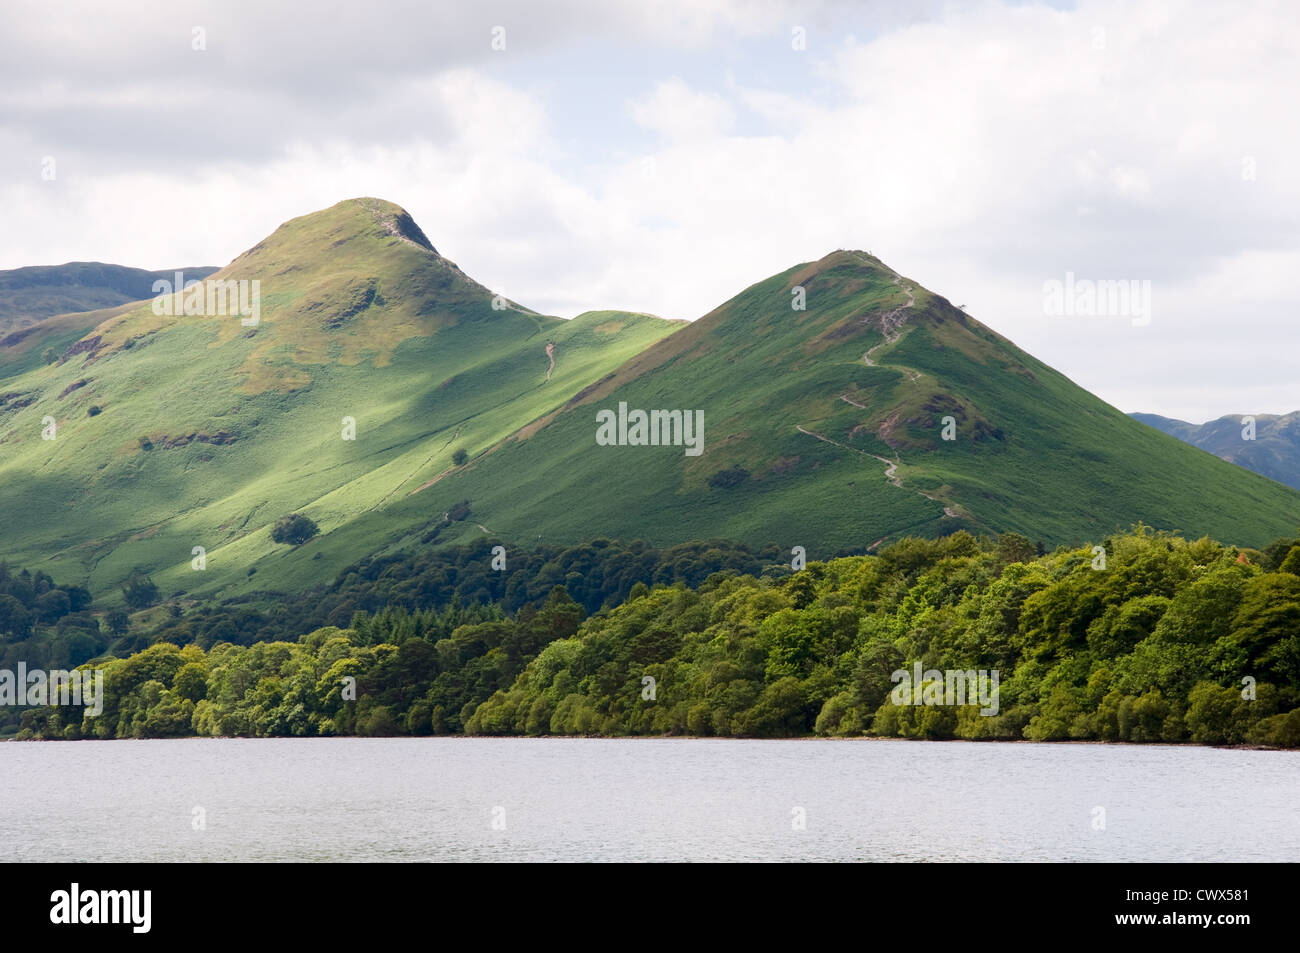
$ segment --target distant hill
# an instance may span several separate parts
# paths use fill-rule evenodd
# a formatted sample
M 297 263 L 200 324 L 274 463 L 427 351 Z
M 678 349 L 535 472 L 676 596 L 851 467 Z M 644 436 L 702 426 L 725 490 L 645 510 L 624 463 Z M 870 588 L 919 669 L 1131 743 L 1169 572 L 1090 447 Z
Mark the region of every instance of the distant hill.
M 194 267 L 154 271 L 95 262 L 73 262 L 55 266 L 32 266 L 0 271 L 0 339 L 12 331 L 24 328 L 53 315 L 102 309 L 154 297 L 153 284 L 158 279 L 172 280 L 176 271 L 184 272 L 186 280 L 204 278 L 216 271 L 214 267 Z
M 1283 415 L 1255 414 L 1255 432 L 1253 441 L 1243 437 L 1245 415 L 1228 415 L 1199 425 L 1151 414 L 1133 413 L 1132 417 L 1220 458 L 1300 490 L 1300 410 Z
M 1134 523 L 1261 546 L 1300 526 L 1300 494 L 1159 433 L 1101 401 L 959 309 L 864 252 L 840 250 L 759 281 L 690 325 L 632 312 L 594 311 L 566 320 L 537 313 L 482 286 L 441 255 L 403 208 L 366 197 L 292 220 L 213 276 L 224 281 L 259 281 L 261 323 L 245 327 L 236 315 L 156 313 L 150 302 L 49 319 L 0 340 L 0 556 L 40 569 L 110 600 L 133 572 L 150 573 L 164 594 L 257 596 L 321 584 L 366 556 L 447 544 L 515 547 L 566 544 L 604 537 L 662 545 L 712 539 L 806 549 L 809 559 L 869 549 L 905 535 L 1016 531 L 1044 545 L 1094 543 Z M 663 445 L 636 445 L 636 410 L 678 411 L 678 424 L 703 418 L 703 443 L 690 447 L 677 424 Z M 321 534 L 298 546 L 273 541 L 272 526 L 290 512 L 309 516 Z M 42 439 L 50 417 L 58 423 L 55 440 Z M 607 415 L 627 420 L 598 432 Z

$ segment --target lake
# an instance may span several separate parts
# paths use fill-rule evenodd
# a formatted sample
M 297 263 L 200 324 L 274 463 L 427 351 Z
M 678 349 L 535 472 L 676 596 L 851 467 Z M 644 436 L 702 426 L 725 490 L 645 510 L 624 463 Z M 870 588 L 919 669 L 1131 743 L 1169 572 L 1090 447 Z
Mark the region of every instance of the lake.
M 836 740 L 341 738 L 0 743 L 0 842 L 5 861 L 1244 861 L 1300 859 L 1300 753 L 1168 746 Z

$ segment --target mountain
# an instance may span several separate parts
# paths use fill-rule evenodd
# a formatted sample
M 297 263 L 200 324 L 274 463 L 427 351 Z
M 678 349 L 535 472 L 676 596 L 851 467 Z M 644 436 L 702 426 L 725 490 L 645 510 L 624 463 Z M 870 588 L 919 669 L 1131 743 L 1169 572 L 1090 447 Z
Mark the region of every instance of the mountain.
M 1300 410 L 1283 415 L 1258 414 L 1254 416 L 1255 425 L 1253 439 L 1246 439 L 1245 414 L 1228 415 L 1199 425 L 1153 414 L 1133 413 L 1133 418 L 1232 463 L 1294 488 L 1300 489 Z
M 92 311 L 152 298 L 154 282 L 161 279 L 171 281 L 176 271 L 181 271 L 189 278 L 202 279 L 216 271 L 213 267 L 175 269 L 152 271 L 96 262 L 72 262 L 56 266 L 33 266 L 0 271 L 0 338 L 34 324 L 44 318 L 66 313 Z
M 386 511 L 392 500 L 452 469 L 455 451 L 483 454 L 527 421 L 546 414 L 680 324 L 646 315 L 598 311 L 569 320 L 544 316 L 495 296 L 440 255 L 402 209 L 379 200 L 358 198 L 289 222 L 211 277 L 216 281 L 259 281 L 260 322 L 246 327 L 238 315 L 159 315 L 151 302 L 100 313 L 101 321 L 63 344 L 57 364 L 32 363 L 31 357 L 58 329 L 39 326 L 31 337 L 0 349 L 0 555 L 108 593 L 136 570 L 154 573 L 167 594 L 242 581 L 262 589 L 310 585 L 396 536 L 423 535 L 440 524 L 449 505 L 434 511 L 431 498 L 395 523 Z M 326 535 L 293 552 L 270 541 L 270 527 L 279 516 L 305 509 Z M 206 570 L 191 570 L 193 547 L 206 549 Z M 46 417 L 57 420 L 54 440 L 41 439 Z M 355 422 L 355 440 L 343 440 L 348 423 Z
M 260 321 L 248 326 L 237 314 L 184 314 L 185 294 L 99 312 L 91 329 L 44 321 L 28 339 L 0 347 L 0 556 L 108 594 L 134 572 L 149 572 L 165 594 L 258 596 L 323 583 L 364 555 L 448 543 L 519 546 L 612 537 L 662 543 L 719 538 L 805 547 L 811 560 L 909 534 L 1014 530 L 1046 544 L 1100 540 L 1135 522 L 1260 545 L 1300 525 L 1300 494 L 1162 435 L 1091 395 L 960 310 L 863 252 L 839 251 L 760 281 L 690 325 L 629 312 L 598 311 L 562 321 L 498 297 L 446 260 L 402 208 L 376 199 L 354 199 L 289 222 L 212 277 L 223 282 L 259 282 Z M 681 411 L 667 445 L 605 445 L 636 441 L 637 410 Z M 298 547 L 273 542 L 272 525 L 293 511 L 314 519 L 322 534 Z M 696 453 L 682 430 L 703 417 L 703 439 Z M 60 343 L 55 365 L 32 361 L 47 341 Z M 54 440 L 41 439 L 47 416 L 59 423 Z
M 520 431 L 499 449 L 428 490 L 438 501 L 469 498 L 481 521 L 503 537 L 644 536 L 654 542 L 715 536 L 804 546 L 810 557 L 866 547 L 904 533 L 931 535 L 963 527 L 978 531 L 1016 531 L 1049 545 L 1100 539 L 1135 522 L 1248 544 L 1264 544 L 1300 525 L 1300 495 L 1152 431 L 1079 387 L 970 316 L 863 252 L 839 251 L 761 281 L 690 325 L 647 349 L 565 407 Z M 597 414 L 623 403 L 634 408 L 703 409 L 705 453 L 689 457 L 679 447 L 597 446 Z M 955 440 L 942 440 L 945 417 L 952 420 Z M 397 503 L 391 512 L 418 505 L 418 498 Z M 793 308 L 802 290 L 806 310 Z M 581 510 L 566 504 L 581 496 Z

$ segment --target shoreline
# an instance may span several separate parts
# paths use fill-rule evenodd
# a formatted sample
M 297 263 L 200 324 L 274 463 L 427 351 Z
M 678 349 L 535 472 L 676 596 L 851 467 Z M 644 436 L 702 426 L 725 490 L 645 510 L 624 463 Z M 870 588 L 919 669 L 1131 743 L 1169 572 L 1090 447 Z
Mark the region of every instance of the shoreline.
M 207 736 L 197 735 L 163 738 L 87 738 L 69 739 L 0 737 L 0 743 L 32 744 L 37 743 L 64 744 L 82 742 L 154 742 L 207 741 L 310 741 L 349 740 L 375 741 L 396 740 L 443 740 L 622 741 L 654 742 L 659 741 L 734 742 L 893 742 L 929 744 L 1036 745 L 1056 747 L 1061 746 L 1102 746 L 1122 748 L 1216 749 L 1227 751 L 1249 751 L 1294 752 L 1300 749 L 1246 744 L 1234 745 L 1217 745 L 1193 743 L 1110 741 L 1079 739 L 1052 741 L 1037 741 L 1030 739 L 974 739 L 964 738 L 930 739 L 874 736 L 836 737 L 812 735 L 782 738 L 732 737 L 676 735 L 481 735 L 448 734 L 444 735 L 393 735 L 371 736 L 348 735 L 282 736 Z

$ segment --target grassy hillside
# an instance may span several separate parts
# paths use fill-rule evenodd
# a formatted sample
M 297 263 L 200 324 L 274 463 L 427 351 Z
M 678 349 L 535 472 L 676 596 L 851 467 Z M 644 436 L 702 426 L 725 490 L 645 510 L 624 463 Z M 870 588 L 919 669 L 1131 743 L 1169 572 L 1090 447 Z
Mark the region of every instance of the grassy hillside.
M 1255 414 L 1255 430 L 1253 439 L 1244 439 L 1244 415 L 1228 415 L 1199 425 L 1151 414 L 1134 413 L 1133 418 L 1218 457 L 1296 489 L 1300 489 L 1300 410 L 1285 415 Z
M 861 252 L 841 251 L 762 281 L 693 324 L 651 347 L 583 397 L 427 492 L 440 503 L 468 497 L 480 519 L 504 536 L 642 535 L 657 543 L 710 535 L 805 546 L 811 556 L 864 548 L 905 533 L 933 534 L 959 528 L 1020 532 L 1049 545 L 1094 540 L 1138 520 L 1160 528 L 1260 545 L 1300 525 L 1300 494 L 1220 461 L 1133 421 L 954 307 Z M 622 401 L 632 408 L 700 408 L 705 416 L 705 453 L 686 457 L 680 447 L 596 446 L 596 413 Z M 711 486 L 708 478 L 737 466 L 750 476 L 731 487 Z M 944 417 L 953 417 L 956 440 L 942 440 Z M 806 311 L 791 309 L 797 287 L 806 294 Z M 417 496 L 391 509 L 424 505 Z
M 108 597 L 134 572 L 151 573 L 163 594 L 248 596 L 321 584 L 364 556 L 429 545 L 462 544 L 561 545 L 603 536 L 661 544 L 715 538 L 807 549 L 809 559 L 872 548 L 903 535 L 939 535 L 959 528 L 1019 532 L 1047 545 L 1093 541 L 1135 523 L 1260 546 L 1300 526 L 1300 494 L 1155 432 L 1087 393 L 970 317 L 864 253 L 841 251 L 768 277 L 689 326 L 629 312 L 591 312 L 565 322 L 496 297 L 441 256 L 404 210 L 376 199 L 355 199 L 287 223 L 214 277 L 261 282 L 261 323 L 247 328 L 236 315 L 157 315 L 149 304 L 48 322 L 0 349 L 0 555 Z M 622 403 L 630 409 L 703 412 L 703 453 L 690 455 L 683 446 L 600 446 L 596 415 Z M 272 542 L 271 526 L 292 511 L 317 522 L 322 535 L 298 547 Z M 62 354 L 52 366 L 33 358 L 49 346 Z M 58 421 L 56 440 L 41 439 L 46 417 Z M 191 568 L 192 549 L 206 550 L 206 570 Z M 355 422 L 355 440 L 343 439 L 346 420 Z M 955 440 L 941 439 L 948 418 Z
M 0 339 L 14 331 L 29 327 L 44 318 L 65 313 L 98 310 L 153 297 L 153 284 L 157 279 L 173 280 L 175 271 L 183 271 L 186 280 L 204 278 L 216 271 L 213 267 L 188 268 L 153 271 L 95 262 L 74 262 L 56 266 L 31 266 L 0 272 Z
M 677 325 L 645 315 L 600 312 L 564 322 L 500 300 L 440 256 L 400 208 L 374 200 L 354 200 L 288 223 L 215 276 L 261 281 L 261 323 L 245 328 L 237 316 L 158 316 L 149 305 L 110 316 L 68 346 L 59 364 L 25 368 L 0 386 L 0 493 L 4 555 L 105 592 L 138 569 L 154 574 L 164 593 L 206 591 L 236 580 L 286 589 L 328 580 L 338 568 L 382 547 L 394 530 L 422 532 L 442 521 L 446 507 L 409 510 L 398 524 L 382 517 L 388 503 L 452 470 L 455 450 L 480 455 L 526 422 L 554 408 Z M 280 515 L 301 510 L 316 521 L 325 535 L 294 554 L 269 539 L 269 527 Z M 205 572 L 191 570 L 192 547 L 208 553 Z M 57 419 L 56 440 L 42 440 L 42 418 Z M 345 416 L 355 419 L 356 440 L 342 440 Z M 547 341 L 554 343 L 555 368 L 548 382 Z M 348 527 L 368 514 L 379 514 L 355 533 Z

